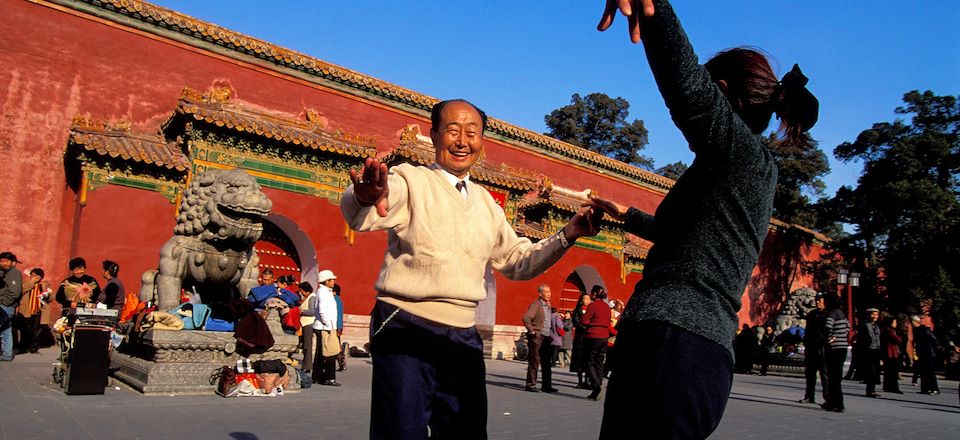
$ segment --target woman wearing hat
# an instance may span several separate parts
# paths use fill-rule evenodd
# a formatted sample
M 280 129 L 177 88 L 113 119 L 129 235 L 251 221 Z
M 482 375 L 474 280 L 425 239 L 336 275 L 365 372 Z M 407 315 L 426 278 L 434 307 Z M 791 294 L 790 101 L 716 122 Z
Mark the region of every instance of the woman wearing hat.
M 337 307 L 332 288 L 337 278 L 331 270 L 323 270 L 318 275 L 318 287 L 316 293 L 316 299 L 313 303 L 313 309 L 315 320 L 313 324 L 313 331 L 316 341 L 316 349 L 314 353 L 312 376 L 314 383 L 330 386 L 341 386 L 335 379 L 337 366 L 336 360 L 340 352 L 339 339 L 336 334 Z

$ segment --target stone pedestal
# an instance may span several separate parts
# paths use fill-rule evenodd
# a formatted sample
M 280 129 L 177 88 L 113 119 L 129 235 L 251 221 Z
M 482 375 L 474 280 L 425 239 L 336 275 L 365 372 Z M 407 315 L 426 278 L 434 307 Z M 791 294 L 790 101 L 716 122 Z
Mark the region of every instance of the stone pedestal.
M 212 373 L 224 365 L 235 366 L 239 356 L 236 352 L 236 340 L 231 332 L 219 332 L 186 330 L 174 331 L 149 329 L 138 338 L 127 342 L 111 355 L 111 370 L 113 376 L 144 394 L 215 394 L 216 384 L 209 384 Z M 276 359 L 284 361 L 297 350 L 298 336 L 283 333 L 276 311 L 271 311 L 266 321 L 276 342 L 266 353 L 250 355 L 250 361 Z M 291 376 L 290 384 L 287 390 L 300 390 L 295 376 Z M 295 374 L 293 368 L 288 367 L 288 374 Z

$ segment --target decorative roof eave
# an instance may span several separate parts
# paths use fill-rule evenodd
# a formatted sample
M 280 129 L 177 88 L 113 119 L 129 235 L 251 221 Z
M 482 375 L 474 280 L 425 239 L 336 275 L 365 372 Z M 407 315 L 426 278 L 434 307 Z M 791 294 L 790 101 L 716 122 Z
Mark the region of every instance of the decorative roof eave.
M 176 117 L 182 116 L 240 132 L 254 135 L 316 150 L 354 157 L 375 157 L 376 151 L 374 140 L 360 137 L 351 137 L 339 132 L 330 132 L 325 129 L 325 121 L 314 111 L 310 109 L 305 110 L 305 120 L 296 119 L 285 115 L 263 111 L 231 100 L 232 92 L 229 88 L 214 88 L 204 94 L 189 88 L 184 88 L 175 113 L 165 125 L 169 126 Z
M 514 228 L 518 235 L 525 237 L 532 238 L 539 240 L 545 239 L 551 235 L 549 232 L 525 223 L 520 223 Z
M 788 223 L 771 217 L 769 229 L 775 231 L 782 231 L 795 230 L 808 237 L 819 244 L 831 243 L 832 239 L 825 235 L 808 228 L 795 224 Z
M 470 174 L 471 179 L 519 192 L 527 192 L 537 187 L 537 178 L 533 172 L 528 171 L 503 164 L 498 168 L 488 164 L 482 156 L 471 169 Z M 407 161 L 428 166 L 434 163 L 436 159 L 432 142 L 429 138 L 420 134 L 419 124 L 410 124 L 400 131 L 400 146 L 381 154 L 380 158 L 382 162 Z
M 94 153 L 98 156 L 135 162 L 165 170 L 186 173 L 190 165 L 190 161 L 183 153 L 173 146 L 167 144 L 159 134 L 132 133 L 129 122 L 113 123 L 90 121 L 78 116 L 73 119 L 70 131 L 69 144 L 78 146 L 87 152 Z
M 48 0 L 116 21 L 116 14 L 125 17 L 125 23 L 156 34 L 168 35 L 172 32 L 175 39 L 200 47 L 212 44 L 227 52 L 233 52 L 249 56 L 348 88 L 379 97 L 388 102 L 392 102 L 428 112 L 439 100 L 368 76 L 277 45 L 272 44 L 184 14 L 139 0 Z M 624 178 L 664 190 L 673 186 L 672 180 L 590 151 L 516 126 L 492 117 L 488 122 L 487 130 L 509 140 L 518 141 L 603 170 L 611 171 Z

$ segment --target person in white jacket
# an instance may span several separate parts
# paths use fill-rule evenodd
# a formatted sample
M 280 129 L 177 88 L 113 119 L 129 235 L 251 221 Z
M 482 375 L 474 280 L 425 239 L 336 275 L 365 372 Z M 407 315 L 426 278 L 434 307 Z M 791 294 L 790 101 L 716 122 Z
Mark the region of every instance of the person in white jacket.
M 330 386 L 341 386 L 335 379 L 337 365 L 336 360 L 340 351 L 340 347 L 336 333 L 337 306 L 332 289 L 337 278 L 331 270 L 322 270 L 318 276 L 318 286 L 312 306 L 315 319 L 313 326 L 313 331 L 316 342 L 312 372 L 313 383 Z

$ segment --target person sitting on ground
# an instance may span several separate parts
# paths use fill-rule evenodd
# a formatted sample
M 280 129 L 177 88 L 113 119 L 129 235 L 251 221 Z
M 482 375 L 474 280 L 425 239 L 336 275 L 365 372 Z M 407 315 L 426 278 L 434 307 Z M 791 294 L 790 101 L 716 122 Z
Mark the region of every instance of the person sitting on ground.
M 278 298 L 289 306 L 296 306 L 300 304 L 300 299 L 298 295 L 287 289 L 289 285 L 295 284 L 295 280 L 292 275 L 284 275 L 276 279 L 275 283 L 262 285 L 251 289 L 247 298 L 257 309 L 263 309 L 267 301 L 272 298 Z M 269 279 L 264 275 L 264 280 Z

